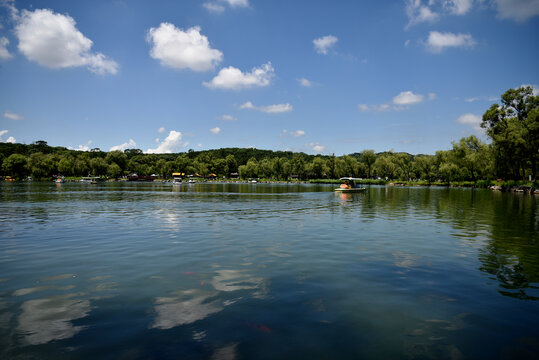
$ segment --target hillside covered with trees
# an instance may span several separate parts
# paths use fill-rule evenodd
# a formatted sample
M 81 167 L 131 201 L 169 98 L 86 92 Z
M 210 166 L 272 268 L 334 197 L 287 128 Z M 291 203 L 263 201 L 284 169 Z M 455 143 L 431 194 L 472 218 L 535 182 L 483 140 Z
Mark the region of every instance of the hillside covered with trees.
M 492 142 L 488 145 L 472 135 L 454 142 L 450 150 L 438 151 L 433 155 L 415 155 L 391 152 L 375 153 L 372 149 L 342 156 L 314 155 L 281 151 L 262 150 L 251 148 L 227 148 L 171 154 L 145 154 L 139 149 L 105 152 L 97 148 L 87 152 L 72 150 L 62 147 L 52 147 L 42 140 L 28 145 L 22 144 L 0 143 L 1 175 L 21 179 L 31 176 L 35 179 L 50 179 L 54 176 L 106 176 L 110 178 L 119 178 L 131 173 L 142 175 L 156 174 L 169 179 L 174 171 L 206 177 L 211 174 L 227 178 L 236 173 L 242 178 L 261 178 L 277 180 L 300 179 L 333 179 L 345 176 L 406 180 L 419 179 L 426 181 L 471 181 L 496 179 L 513 180 L 526 180 L 530 177 L 536 179 L 539 156 L 539 96 L 534 95 L 531 86 L 507 90 L 501 97 L 501 104 L 494 104 L 484 113 L 481 125 Z

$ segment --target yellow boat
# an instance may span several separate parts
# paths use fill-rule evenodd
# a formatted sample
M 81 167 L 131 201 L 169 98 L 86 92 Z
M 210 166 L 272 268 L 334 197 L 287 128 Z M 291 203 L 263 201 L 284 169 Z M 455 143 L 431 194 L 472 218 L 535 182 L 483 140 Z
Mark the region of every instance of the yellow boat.
M 355 184 L 355 181 L 361 180 L 360 178 L 345 177 L 338 179 L 345 182 L 338 188 L 335 188 L 334 191 L 344 193 L 349 193 L 362 192 L 366 190 L 366 188 L 365 187 L 361 187 L 357 184 Z

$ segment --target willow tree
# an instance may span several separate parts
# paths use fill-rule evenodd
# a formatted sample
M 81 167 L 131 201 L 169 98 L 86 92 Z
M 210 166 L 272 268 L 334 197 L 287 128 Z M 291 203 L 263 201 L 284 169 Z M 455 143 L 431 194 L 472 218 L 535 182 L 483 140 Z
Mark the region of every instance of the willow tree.
M 531 174 L 534 180 L 537 178 L 537 163 L 539 159 L 539 96 L 534 95 L 534 89 L 530 86 L 523 86 L 516 89 L 508 89 L 501 97 L 501 105 L 495 103 L 483 114 L 481 126 L 486 129 L 487 135 L 492 139 L 496 156 L 497 168 L 506 173 L 511 172 L 513 177 L 517 178 L 525 175 L 527 162 L 531 168 Z

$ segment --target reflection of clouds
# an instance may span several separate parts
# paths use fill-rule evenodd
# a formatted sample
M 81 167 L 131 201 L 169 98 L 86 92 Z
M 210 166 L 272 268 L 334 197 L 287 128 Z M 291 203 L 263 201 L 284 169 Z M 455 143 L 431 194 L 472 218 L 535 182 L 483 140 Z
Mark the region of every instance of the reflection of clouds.
M 89 300 L 73 299 L 76 294 L 67 294 L 47 298 L 25 301 L 21 307 L 23 312 L 19 315 L 18 322 L 17 331 L 22 334 L 25 342 L 30 345 L 44 344 L 51 341 L 69 338 L 81 331 L 85 327 L 79 326 L 73 326 L 72 320 L 83 318 L 87 316 L 91 309 Z
M 45 286 L 40 286 L 29 288 L 25 288 L 16 290 L 13 294 L 15 296 L 23 296 L 37 292 L 41 291 L 52 290 L 69 290 L 75 287 L 73 285 L 59 286 L 47 285 L 43 285 Z
M 149 328 L 168 329 L 181 325 L 188 324 L 201 320 L 214 313 L 223 310 L 218 301 L 207 302 L 212 295 L 201 291 L 193 289 L 179 292 L 178 296 L 174 297 L 164 297 L 156 299 L 154 309 L 157 315 L 153 323 Z
M 395 266 L 409 270 L 413 268 L 414 267 L 418 266 L 418 261 L 421 257 L 419 256 L 404 252 L 400 251 L 393 252 L 394 262 Z
M 237 356 L 236 349 L 238 344 L 235 343 L 230 345 L 219 348 L 212 354 L 211 360 L 233 360 L 237 358 Z
M 465 358 L 460 350 L 453 344 L 451 344 L 454 333 L 469 326 L 468 321 L 470 314 L 462 313 L 455 316 L 450 321 L 437 319 L 428 319 L 418 324 L 417 328 L 413 329 L 408 329 L 405 333 L 407 339 L 404 344 L 404 351 L 407 357 L 414 358 L 439 359 L 439 358 L 460 359 Z
M 217 274 L 211 281 L 212 286 L 218 291 L 229 292 L 240 290 L 247 290 L 260 289 L 261 291 L 254 294 L 255 297 L 261 297 L 264 290 L 263 283 L 263 278 L 250 277 L 250 276 L 246 271 L 238 270 L 224 270 L 217 270 Z

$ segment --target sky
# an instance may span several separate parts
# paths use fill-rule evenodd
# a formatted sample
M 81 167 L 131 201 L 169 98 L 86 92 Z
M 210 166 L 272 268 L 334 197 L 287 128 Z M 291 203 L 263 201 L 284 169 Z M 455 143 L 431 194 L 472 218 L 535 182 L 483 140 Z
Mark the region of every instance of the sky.
M 488 142 L 479 124 L 483 113 L 508 89 L 530 84 L 537 90 L 539 82 L 539 0 L 385 0 L 381 1 L 253 0 L 196 0 L 174 1 L 88 0 L 22 1 L 0 0 L 0 142 L 31 143 L 38 140 L 78 150 L 100 149 L 105 151 L 138 148 L 147 153 L 170 153 L 231 147 L 254 147 L 259 149 L 299 151 L 311 154 L 349 154 L 367 149 L 425 154 L 452 148 L 452 142 L 473 134 Z

